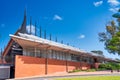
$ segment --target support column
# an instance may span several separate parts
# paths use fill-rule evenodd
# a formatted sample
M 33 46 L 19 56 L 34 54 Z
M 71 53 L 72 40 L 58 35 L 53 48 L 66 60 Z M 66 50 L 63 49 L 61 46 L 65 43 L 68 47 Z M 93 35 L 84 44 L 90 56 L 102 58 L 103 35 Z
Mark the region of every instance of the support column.
M 46 49 L 46 53 L 45 66 L 45 75 L 49 74 L 48 73 L 48 48 L 50 47 L 49 45 Z
M 36 57 L 37 57 L 36 52 L 36 47 L 34 48 L 35 56 Z
M 3 58 L 2 51 L 2 47 L 1 50 L 1 59 L 3 65 Z
M 67 53 L 65 54 L 66 64 L 66 72 L 68 72 L 68 64 L 67 57 Z
M 80 68 L 82 71 L 82 64 L 81 61 L 82 63 L 81 57 L 80 55 Z

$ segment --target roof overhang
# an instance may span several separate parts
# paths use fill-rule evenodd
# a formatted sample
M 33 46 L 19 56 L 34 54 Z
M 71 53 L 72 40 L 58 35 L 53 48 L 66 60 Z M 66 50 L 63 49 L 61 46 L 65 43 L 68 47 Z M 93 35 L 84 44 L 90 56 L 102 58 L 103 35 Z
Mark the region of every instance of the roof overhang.
M 91 54 L 87 52 L 74 47 L 59 43 L 52 41 L 37 37 L 33 35 L 31 35 L 19 33 L 19 36 L 13 35 L 10 34 L 10 37 L 21 46 L 24 48 L 31 47 L 39 48 L 50 49 L 57 50 L 65 52 L 67 52 L 80 55 L 82 56 L 86 56 L 102 59 L 108 61 L 114 61 L 114 60 L 107 58 L 103 57 L 105 56 L 94 55 L 96 54 Z
M 71 49 L 72 48 L 66 47 L 66 45 L 57 43 L 59 45 L 53 44 L 53 41 L 49 41 L 49 43 L 47 40 L 47 43 L 44 39 L 40 40 L 30 39 L 26 37 L 27 38 L 23 37 L 14 35 L 10 35 L 12 39 L 16 42 L 21 46 L 24 48 L 31 47 L 39 48 L 50 49 L 57 50 L 65 52 L 67 52 L 75 54 L 83 54 L 83 53 L 87 55 L 85 52 L 79 50 L 79 51 Z

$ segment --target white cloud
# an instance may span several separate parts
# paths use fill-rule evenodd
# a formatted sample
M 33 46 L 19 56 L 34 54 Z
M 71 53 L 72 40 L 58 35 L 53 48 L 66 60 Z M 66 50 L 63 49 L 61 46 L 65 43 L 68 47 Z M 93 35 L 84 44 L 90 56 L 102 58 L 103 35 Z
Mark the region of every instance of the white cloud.
M 62 17 L 56 14 L 55 16 L 54 14 L 53 20 L 63 20 Z
M 97 7 L 103 4 L 103 1 L 97 1 L 99 2 L 95 2 L 93 3 L 95 7 Z
M 85 35 L 82 34 L 77 38 L 81 39 L 85 38 Z
M 4 26 L 5 28 L 5 24 L 1 24 L 0 26 L 3 28 Z
M 31 25 L 31 34 L 35 34 L 35 26 L 33 25 Z M 30 25 L 28 25 L 27 27 L 26 25 L 27 32 L 30 33 Z
M 120 5 L 120 2 L 117 0 L 108 0 L 108 3 L 112 6 L 116 6 Z
M 116 12 L 118 12 L 119 8 L 118 7 L 116 8 L 110 8 L 109 11 Z

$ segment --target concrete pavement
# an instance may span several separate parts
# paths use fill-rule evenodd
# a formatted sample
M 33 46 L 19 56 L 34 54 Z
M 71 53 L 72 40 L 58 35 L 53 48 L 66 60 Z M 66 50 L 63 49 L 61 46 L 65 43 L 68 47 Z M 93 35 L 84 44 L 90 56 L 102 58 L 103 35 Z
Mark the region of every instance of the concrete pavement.
M 8 79 L 11 80 L 52 80 L 56 78 L 64 78 L 77 77 L 90 76 L 112 76 L 110 75 L 115 76 L 120 76 L 120 72 L 115 71 L 114 70 L 112 74 L 111 71 L 107 70 L 109 71 L 102 71 L 88 72 L 81 72 L 69 73 L 63 72 L 65 73 L 58 73 L 49 75 L 37 76 L 30 77 L 15 79 Z

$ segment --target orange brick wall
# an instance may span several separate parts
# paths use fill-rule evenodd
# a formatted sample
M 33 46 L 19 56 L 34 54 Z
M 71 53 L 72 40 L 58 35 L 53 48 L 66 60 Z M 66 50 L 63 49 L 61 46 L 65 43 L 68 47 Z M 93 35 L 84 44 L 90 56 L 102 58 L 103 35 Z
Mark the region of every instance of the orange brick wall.
M 91 65 L 87 63 L 83 62 L 81 62 L 81 68 L 82 70 L 86 70 L 91 68 Z
M 48 74 L 62 72 L 66 72 L 66 61 L 53 59 L 48 59 Z
M 68 61 L 68 71 L 77 70 L 75 69 L 80 69 L 80 62 L 78 62 Z
M 17 54 L 16 58 L 15 67 L 15 78 L 22 77 L 27 77 L 32 76 L 41 75 L 45 74 L 45 59 L 43 58 L 39 58 L 24 56 L 18 56 Z
M 15 78 L 24 77 L 34 76 L 41 75 L 45 75 L 46 70 L 48 75 L 49 74 L 61 72 L 66 72 L 67 70 L 70 71 L 77 69 L 82 69 L 80 68 L 85 69 L 89 69 L 90 67 L 91 66 L 86 63 L 75 62 L 71 61 L 60 60 L 52 59 L 48 59 L 47 62 L 48 60 L 47 70 L 46 68 L 46 59 L 44 58 L 40 58 L 32 57 L 24 56 L 16 55 L 15 66 Z

